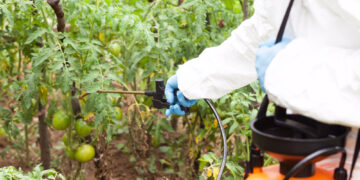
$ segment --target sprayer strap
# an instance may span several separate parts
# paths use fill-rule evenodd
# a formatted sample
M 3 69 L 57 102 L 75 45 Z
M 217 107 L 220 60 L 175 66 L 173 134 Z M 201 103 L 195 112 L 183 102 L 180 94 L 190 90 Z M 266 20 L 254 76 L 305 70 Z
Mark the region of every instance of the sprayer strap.
M 294 1 L 295 0 L 290 0 L 289 4 L 288 5 L 287 9 L 284 16 L 280 27 L 276 38 L 275 44 L 281 41 L 282 40 L 286 25 L 288 21 L 290 14 Z
M 294 3 L 294 0 L 290 0 L 290 1 L 287 8 L 282 20 L 279 30 L 276 37 L 275 44 L 280 42 L 282 39 L 285 31 L 286 25 L 288 21 L 292 7 Z M 266 113 L 269 101 L 268 98 L 268 96 L 266 95 L 263 100 L 260 107 L 257 117 L 259 119 L 266 116 Z M 281 116 L 285 115 L 286 113 L 286 109 L 282 107 L 276 105 L 276 116 L 280 115 Z
M 357 159 L 359 154 L 360 148 L 360 130 L 359 128 L 357 136 L 356 145 L 354 151 L 354 153 L 353 157 L 350 171 L 349 180 L 351 179 L 353 171 L 355 167 Z
M 248 175 L 253 172 L 252 171 L 254 166 L 254 162 L 259 160 L 259 159 L 263 158 L 261 153 L 260 150 L 255 148 L 255 150 L 251 151 L 250 160 L 251 161 L 246 161 L 246 166 L 244 175 L 244 179 L 247 179 Z M 284 15 L 282 22 L 277 35 L 275 43 L 277 43 L 281 41 L 284 33 L 287 22 L 289 18 L 290 13 L 293 5 L 294 0 L 290 0 L 290 1 L 285 14 Z M 261 104 L 258 112 L 257 117 L 258 120 L 264 118 L 266 115 L 267 107 L 268 109 L 269 100 L 267 95 L 265 95 Z M 256 160 L 254 160 L 254 153 L 258 155 L 260 157 Z M 255 147 L 256 147 L 254 143 L 250 146 Z M 283 111 L 286 112 L 286 109 L 283 108 Z M 261 167 L 263 164 L 263 162 L 260 164 L 262 164 Z M 276 108 L 280 108 L 282 107 L 278 107 Z M 256 165 L 259 166 L 259 164 Z
M 286 25 L 288 21 L 290 14 L 294 1 L 295 0 L 290 0 L 286 11 L 281 24 L 277 35 L 276 37 L 275 44 L 280 43 L 282 39 L 285 31 Z M 277 105 L 276 106 L 276 110 L 275 114 L 276 118 L 281 119 L 282 117 L 286 115 L 286 109 Z

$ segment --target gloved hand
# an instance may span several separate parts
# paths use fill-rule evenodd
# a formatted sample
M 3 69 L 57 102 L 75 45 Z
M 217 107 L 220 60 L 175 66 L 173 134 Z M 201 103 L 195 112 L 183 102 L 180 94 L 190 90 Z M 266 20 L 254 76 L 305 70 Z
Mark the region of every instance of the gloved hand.
M 264 85 L 265 74 L 267 69 L 269 65 L 280 50 L 281 50 L 287 46 L 287 44 L 291 42 L 291 40 L 286 38 L 283 38 L 279 43 L 275 44 L 275 39 L 271 39 L 266 41 L 262 43 L 260 43 L 259 48 L 256 54 L 256 70 L 257 72 L 260 85 L 263 91 L 266 92 Z
M 165 95 L 168 103 L 171 104 L 169 108 L 169 109 L 166 110 L 166 116 L 170 116 L 171 114 L 184 115 L 185 115 L 185 113 L 182 109 L 181 111 L 181 106 L 185 107 L 189 107 L 193 105 L 198 101 L 196 100 L 188 100 L 178 88 L 178 84 L 177 77 L 176 75 L 172 75 L 168 80 L 165 87 Z M 176 91 L 176 96 L 175 94 Z

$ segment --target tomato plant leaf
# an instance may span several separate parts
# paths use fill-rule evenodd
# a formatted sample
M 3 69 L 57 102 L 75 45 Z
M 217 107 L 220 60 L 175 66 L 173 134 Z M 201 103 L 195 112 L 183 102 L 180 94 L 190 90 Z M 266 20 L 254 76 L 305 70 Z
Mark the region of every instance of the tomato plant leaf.
M 37 67 L 43 64 L 43 62 L 53 55 L 53 53 L 52 49 L 48 48 L 43 48 L 40 52 L 36 53 L 33 53 L 32 61 L 34 62 L 33 66 L 36 67 Z
M 60 74 L 58 85 L 61 89 L 63 93 L 65 93 L 69 91 L 71 87 L 72 83 L 71 74 L 69 71 L 70 70 L 64 69 L 65 70 L 61 73 Z
M 98 82 L 96 82 L 85 84 L 83 90 L 84 90 L 89 93 L 94 93 L 101 89 L 102 85 L 102 83 L 97 81 Z
M 93 125 L 98 126 L 102 123 L 102 122 L 105 117 L 107 112 L 105 111 L 101 111 L 100 113 L 96 113 L 95 120 L 95 124 Z
M 205 154 L 203 154 L 199 159 L 199 161 L 206 162 L 211 164 L 215 161 L 213 160 L 216 160 L 216 155 L 210 152 L 211 153 Z
M 2 11 L 7 19 L 7 20 L 12 27 L 14 24 L 14 17 L 10 11 L 8 9 L 8 5 L 7 7 L 4 3 L 4 5 L 0 5 L 0 7 Z
M 240 166 L 236 164 L 231 161 L 226 163 L 226 168 L 228 168 L 233 176 L 234 177 L 236 178 L 237 177 L 242 175 L 244 171 L 244 169 Z
M 32 92 L 31 94 L 29 90 L 27 91 L 24 92 L 23 101 L 24 105 L 25 103 L 25 108 L 28 109 L 31 107 L 32 103 Z
M 234 121 L 234 122 L 231 126 L 229 130 L 229 134 L 231 134 L 239 125 L 240 124 L 236 121 Z
M 112 140 L 112 137 L 115 131 L 114 128 L 114 126 L 110 124 L 108 124 L 106 131 L 107 131 L 106 136 L 106 140 L 109 144 Z
M 37 38 L 43 35 L 46 31 L 46 29 L 39 29 L 29 34 L 29 36 L 25 42 L 25 44 L 28 44 L 32 42 Z

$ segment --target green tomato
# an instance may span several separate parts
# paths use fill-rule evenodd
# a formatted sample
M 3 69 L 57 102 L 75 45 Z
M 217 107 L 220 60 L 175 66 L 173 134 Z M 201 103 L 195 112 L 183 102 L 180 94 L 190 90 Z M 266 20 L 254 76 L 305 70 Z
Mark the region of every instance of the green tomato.
M 6 135 L 5 131 L 3 127 L 0 127 L 0 137 L 2 137 Z
M 180 28 L 184 28 L 187 27 L 187 24 L 186 20 L 183 20 L 180 24 Z
M 86 122 L 83 122 L 85 121 L 78 119 L 80 120 L 77 120 L 75 124 L 75 128 L 77 135 L 79 135 L 81 137 L 85 137 L 89 135 L 91 133 L 92 129 L 91 127 L 86 124 Z
M 114 55 L 117 56 L 119 55 L 121 51 L 121 47 L 119 43 L 116 42 L 112 42 L 108 47 L 109 51 Z
M 62 139 L 64 144 L 67 146 L 68 146 L 69 142 L 68 138 L 68 134 L 66 133 L 64 134 Z
M 116 111 L 116 115 L 115 116 L 116 119 L 121 120 L 123 116 L 123 113 L 121 108 L 117 107 L 115 107 Z
M 69 127 L 71 122 L 70 121 L 69 117 L 67 115 L 64 111 L 59 111 L 55 113 L 52 120 L 52 124 L 55 129 L 60 130 L 64 130 Z
M 75 159 L 80 162 L 83 163 L 87 162 L 93 159 L 95 155 L 95 150 L 93 146 L 88 144 L 82 144 L 81 146 L 76 149 L 75 154 Z
M 65 154 L 68 158 L 73 159 L 75 159 L 75 152 L 74 151 L 70 151 L 72 150 L 68 147 L 66 147 L 65 150 Z

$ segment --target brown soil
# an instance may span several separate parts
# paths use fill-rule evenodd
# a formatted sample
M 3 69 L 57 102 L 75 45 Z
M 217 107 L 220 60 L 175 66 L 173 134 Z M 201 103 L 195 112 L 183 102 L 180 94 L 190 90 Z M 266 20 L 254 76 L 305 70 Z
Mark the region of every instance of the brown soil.
M 107 149 L 105 153 L 103 153 L 102 158 L 103 163 L 106 164 L 107 169 L 102 169 L 108 178 L 105 180 L 135 180 L 140 177 L 146 180 L 153 180 L 182 179 L 175 175 L 163 174 L 155 172 L 154 174 L 150 173 L 139 173 L 137 169 L 142 165 L 146 168 L 148 166 L 147 162 L 143 161 L 139 158 L 134 162 L 130 162 L 130 156 L 137 156 L 132 153 L 126 153 L 116 148 L 116 144 L 122 143 L 130 146 L 125 137 L 119 136 L 114 139 Z M 52 146 L 51 147 L 51 156 L 52 160 L 51 167 L 64 175 L 74 172 L 77 166 L 77 162 L 66 157 L 64 150 L 61 146 L 62 139 L 64 132 L 60 131 L 50 130 Z M 30 156 L 28 161 L 20 159 L 15 150 L 11 149 L 4 157 L 0 157 L 0 168 L 6 166 L 13 166 L 17 168 L 21 168 L 23 171 L 27 172 L 31 171 L 34 166 L 40 164 L 39 145 L 34 135 L 34 137 L 29 138 L 30 150 Z M 82 164 L 83 173 L 82 171 L 83 180 L 97 180 L 95 173 L 96 172 L 96 168 L 94 160 Z M 6 137 L 0 137 L 0 154 L 7 148 L 5 147 L 12 145 Z M 164 158 L 165 155 L 161 153 L 158 149 L 151 147 L 147 154 L 155 155 L 156 159 Z M 179 134 L 166 134 L 163 136 L 169 136 L 177 138 Z M 160 163 L 155 163 L 158 170 L 163 170 Z M 21 152 L 23 159 L 25 152 Z M 70 162 L 72 165 L 73 169 L 71 169 Z
M 129 161 L 130 157 L 130 153 L 124 153 L 116 149 L 115 144 L 121 142 L 121 139 L 117 139 L 110 145 L 106 153 L 107 157 L 105 160 L 110 170 L 106 172 L 111 175 L 111 180 L 135 179 L 138 177 L 142 177 L 138 173 L 135 168 L 135 164 Z M 31 171 L 32 167 L 40 163 L 40 159 L 38 154 L 35 152 L 39 152 L 39 146 L 35 138 L 30 138 L 30 144 L 36 144 L 35 148 L 30 148 L 30 157 L 29 164 L 24 163 L 25 160 L 20 160 L 20 158 L 16 157 L 16 151 L 12 149 L 3 157 L 0 157 L 0 168 L 6 166 L 13 166 L 21 169 L 26 172 Z M 71 171 L 68 167 L 70 161 L 64 154 L 64 150 L 57 148 L 60 144 L 63 133 L 62 131 L 51 131 L 51 139 L 52 143 L 51 154 L 53 160 L 52 167 L 59 171 L 64 175 L 65 175 Z M 84 180 L 96 180 L 95 173 L 96 169 L 93 161 L 83 164 L 82 167 L 85 171 L 84 172 Z M 10 145 L 9 140 L 5 137 L 0 137 L 0 153 L 4 151 L 6 147 Z M 54 159 L 60 160 L 59 164 L 54 163 Z M 72 161 L 74 168 L 78 164 L 74 161 Z M 61 166 L 61 169 L 56 168 Z

